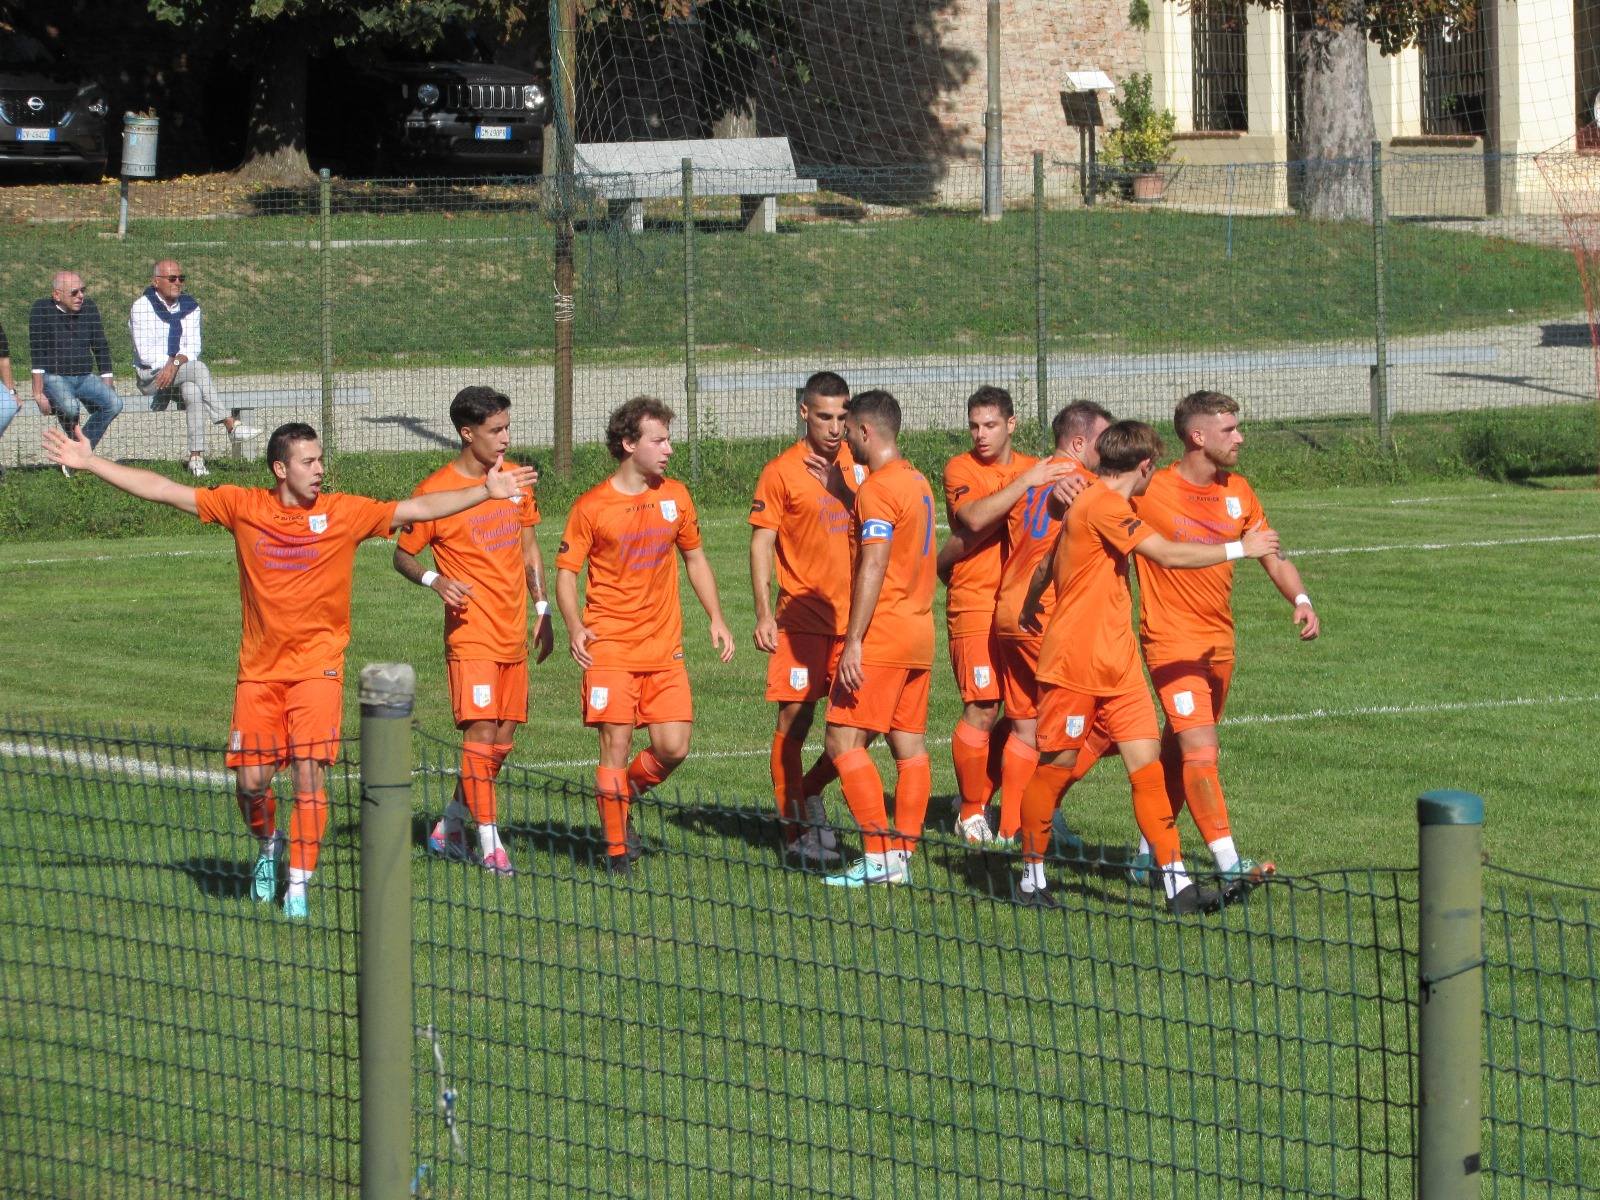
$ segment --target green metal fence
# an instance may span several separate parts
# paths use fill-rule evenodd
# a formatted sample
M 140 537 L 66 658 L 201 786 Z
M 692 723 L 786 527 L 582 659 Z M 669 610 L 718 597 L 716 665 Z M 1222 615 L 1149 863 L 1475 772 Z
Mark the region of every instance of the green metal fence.
M 1123 875 L 1128 848 L 1090 846 L 1060 868 L 1062 912 L 1020 910 L 1005 899 L 1012 864 L 931 834 L 916 858 L 914 886 L 847 895 L 783 866 L 778 830 L 763 806 L 681 792 L 642 801 L 635 820 L 648 852 L 628 880 L 606 874 L 592 795 L 582 786 L 509 764 L 501 779 L 502 829 L 522 872 L 508 880 L 421 853 L 427 827 L 454 789 L 458 746 L 384 735 L 402 773 L 377 778 L 378 739 L 364 737 L 366 780 L 353 743 L 331 773 L 334 816 L 304 927 L 249 899 L 250 859 L 219 752 L 143 733 L 53 728 L 15 719 L 0 724 L 0 1122 L 11 1134 L 0 1190 L 14 1196 L 346 1196 L 356 1189 L 378 1128 L 361 1086 L 383 1037 L 410 1050 L 386 1069 L 410 1091 L 407 1175 L 413 1195 L 947 1195 L 1021 1191 L 1078 1196 L 1394 1196 L 1460 1194 L 1418 1187 L 1417 1161 L 1440 1110 L 1428 1095 L 1424 991 L 1448 975 L 1482 987 L 1481 1128 L 1482 1184 L 1495 1196 L 1583 1195 L 1600 1175 L 1600 893 L 1489 867 L 1482 908 L 1483 959 L 1428 979 L 1428 867 L 1331 871 L 1275 882 L 1216 917 L 1179 921 Z M 370 935 L 381 912 L 411 925 L 411 1022 L 375 1031 Z M 409 790 L 408 905 L 373 910 L 372 810 Z

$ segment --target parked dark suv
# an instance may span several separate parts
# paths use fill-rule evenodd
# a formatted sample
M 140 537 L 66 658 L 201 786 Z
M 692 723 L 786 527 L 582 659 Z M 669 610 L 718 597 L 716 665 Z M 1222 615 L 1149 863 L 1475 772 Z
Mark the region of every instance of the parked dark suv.
M 0 25 L 0 173 L 24 164 L 61 166 L 81 177 L 97 179 L 103 174 L 107 156 L 105 117 L 109 106 L 98 84 L 88 82 L 36 40 Z

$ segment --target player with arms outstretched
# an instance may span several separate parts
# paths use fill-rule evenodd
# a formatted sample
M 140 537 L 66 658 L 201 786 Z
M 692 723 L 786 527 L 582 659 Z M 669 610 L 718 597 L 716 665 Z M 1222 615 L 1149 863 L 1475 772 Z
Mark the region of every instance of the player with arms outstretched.
M 477 824 L 478 862 L 493 874 L 509 876 L 515 872 L 499 836 L 495 780 L 511 750 L 517 726 L 526 721 L 528 697 L 528 599 L 535 601 L 536 617 L 532 635 L 539 663 L 549 656 L 553 642 L 541 554 L 534 532 L 541 517 L 531 488 L 450 517 L 405 525 L 398 540 L 392 564 L 402 576 L 435 592 L 444 603 L 445 656 L 453 715 L 463 738 L 458 791 L 428 839 L 429 850 L 462 862 L 474 861 L 465 837 L 464 820 L 468 815 Z M 456 458 L 420 482 L 412 495 L 422 496 L 472 485 L 502 463 L 510 442 L 510 399 L 490 387 L 473 386 L 459 390 L 449 409 L 462 447 Z M 426 569 L 416 556 L 431 548 L 435 569 Z
M 444 519 L 488 500 L 505 500 L 533 484 L 534 471 L 489 469 L 479 483 L 396 502 L 322 491 L 325 465 L 320 441 L 311 426 L 292 422 L 272 432 L 265 455 L 275 481 L 272 488 L 248 488 L 225 484 L 201 490 L 97 456 L 79 430 L 71 437 L 52 427 L 43 432 L 44 449 L 53 463 L 91 473 L 137 498 L 165 504 L 230 530 L 235 540 L 240 585 L 242 630 L 227 766 L 236 771 L 238 805 L 261 850 L 254 869 L 253 894 L 262 903 L 275 899 L 282 838 L 277 832 L 273 776 L 286 763 L 292 769 L 294 800 L 289 832 L 289 880 L 283 903 L 284 917 L 302 921 L 308 916 L 306 887 L 314 872 L 329 814 L 323 779 L 325 767 L 337 757 L 341 730 L 344 652 L 349 641 L 353 567 L 357 546 L 369 537 L 385 537 L 404 524 Z
M 1162 447 L 1155 429 L 1137 421 L 1110 424 L 1098 439 L 1100 478 L 1073 501 L 1056 544 L 1035 573 L 1021 610 L 1021 625 L 1036 628 L 1045 586 L 1054 583 L 1057 605 L 1044 632 L 1037 674 L 1040 687 L 1036 733 L 1041 760 L 1021 800 L 1024 871 L 1016 892 L 1020 903 L 1053 907 L 1043 866 L 1055 810 L 1070 781 L 1078 752 L 1092 727 L 1101 722 L 1120 750 L 1132 787 L 1135 818 L 1162 872 L 1169 910 L 1179 915 L 1209 910 L 1219 902 L 1218 894 L 1193 882 L 1186 872 L 1159 759 L 1159 729 L 1133 636 L 1128 567 L 1133 554 L 1171 568 L 1203 568 L 1244 556 L 1259 558 L 1277 551 L 1277 535 L 1269 529 L 1252 530 L 1223 546 L 1177 543 L 1157 533 L 1134 513 L 1130 501 L 1147 487 Z
M 686 486 L 664 475 L 673 450 L 670 438 L 671 409 L 657 399 L 639 395 L 620 406 L 607 421 L 607 447 L 618 465 L 614 473 L 578 498 L 570 512 L 557 559 L 557 601 L 567 628 L 570 654 L 583 669 L 580 701 L 584 722 L 598 731 L 600 756 L 595 782 L 609 871 L 626 876 L 641 847 L 628 828 L 631 798 L 664 781 L 688 755 L 693 721 L 692 694 L 682 646 L 682 618 L 675 551 L 682 556 L 691 586 L 709 618 L 711 642 L 724 663 L 732 659 L 735 644 L 722 616 L 715 579 L 701 544 L 698 517 Z M 649 743 L 630 761 L 634 729 L 647 728 Z M 587 565 L 585 605 L 579 608 L 578 573 Z
M 854 492 L 866 474 L 854 461 L 843 438 L 848 389 L 843 379 L 833 372 L 817 372 L 805 383 L 798 406 L 804 437 L 763 467 L 750 509 L 750 567 L 756 619 L 754 642 L 768 656 L 766 699 L 777 704 L 777 726 L 770 748 L 770 774 L 788 853 L 804 865 L 831 866 L 838 862 L 837 837 L 829 826 L 821 791 L 837 774 L 826 752 L 802 775 L 804 742 L 812 727 L 816 702 L 828 694 L 842 649 L 849 615 L 851 559 L 850 523 Z M 776 613 L 771 596 L 774 567 L 779 585 Z

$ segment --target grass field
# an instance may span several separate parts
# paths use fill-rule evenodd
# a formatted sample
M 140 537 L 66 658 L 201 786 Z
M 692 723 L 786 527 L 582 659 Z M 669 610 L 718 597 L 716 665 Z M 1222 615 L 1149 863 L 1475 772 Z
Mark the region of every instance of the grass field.
M 1264 573 L 1244 565 L 1236 588 L 1242 660 L 1223 733 L 1225 780 L 1240 846 L 1297 878 L 1204 925 L 1177 925 L 1111 875 L 1065 871 L 1068 912 L 1041 920 L 989 898 L 1006 871 L 938 840 L 918 856 L 916 886 L 893 895 L 843 896 L 780 867 L 766 796 L 767 722 L 745 573 L 743 509 L 714 504 L 703 514 L 706 542 L 740 646 L 732 665 L 715 664 L 691 599 L 686 624 L 698 714 L 694 752 L 675 779 L 681 795 L 641 815 L 653 853 L 631 885 L 612 887 L 589 863 L 591 738 L 576 722 L 577 668 L 561 654 L 539 668 L 503 811 L 519 879 L 499 882 L 419 858 L 415 865 L 418 1015 L 438 1025 L 464 1123 L 466 1155 L 453 1159 L 433 1106 L 432 1052 L 417 1046 L 417 1154 L 438 1196 L 602 1191 L 613 1195 L 970 1194 L 972 1189 L 1078 1195 L 1410 1195 L 1415 919 L 1415 794 L 1442 786 L 1484 795 L 1489 863 L 1600 887 L 1600 761 L 1591 714 L 1600 696 L 1600 647 L 1589 598 L 1600 545 L 1600 497 L 1585 480 L 1266 492 L 1264 499 L 1324 618 L 1324 638 L 1300 646 Z M 30 1149 L 0 1165 L 0 1191 L 26 1195 L 345 1195 L 355 1171 L 353 913 L 355 799 L 343 792 L 310 929 L 293 929 L 243 897 L 249 855 L 219 765 L 238 619 L 230 539 L 206 531 L 170 536 L 0 545 L 10 602 L 0 610 L 0 694 L 13 717 L 0 760 L 0 860 L 12 883 L 0 893 L 0 1026 L 11 1062 L 0 1111 Z M 1490 1179 L 1510 1193 L 1569 1197 L 1600 1177 L 1595 896 L 1497 875 L 1490 924 Z M 382 544 L 359 554 L 350 677 L 366 661 L 405 659 L 418 667 L 419 813 L 439 807 L 453 743 L 442 684 L 437 601 L 396 576 Z M 157 731 L 117 754 L 167 763 L 165 783 L 74 760 L 53 765 L 22 747 L 32 726 L 99 727 L 103 722 Z M 1112 762 L 1068 797 L 1072 827 L 1119 852 L 1132 837 L 1126 782 Z M 936 671 L 930 722 L 938 815 L 953 792 L 947 740 L 958 706 L 946 671 Z M 551 512 L 541 540 L 551 555 L 562 513 Z M 347 687 L 346 733 L 355 736 L 354 687 Z

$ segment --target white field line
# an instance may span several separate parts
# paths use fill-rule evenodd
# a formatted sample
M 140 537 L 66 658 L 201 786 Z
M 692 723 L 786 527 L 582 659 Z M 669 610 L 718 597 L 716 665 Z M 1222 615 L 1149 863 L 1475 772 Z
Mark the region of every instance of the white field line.
M 67 749 L 26 742 L 0 741 L 0 756 L 21 759 L 37 759 L 105 773 L 123 774 L 148 783 L 201 785 L 232 790 L 232 773 L 146 760 L 131 756 Z M 1600 694 L 1552 695 L 1406 705 L 1380 705 L 1226 717 L 1220 724 L 1230 727 L 1395 716 L 1423 715 L 1540 706 L 1600 703 Z M 756 758 L 768 755 L 767 748 L 692 750 L 690 758 L 718 760 Z M 510 765 L 531 769 L 563 769 L 593 767 L 594 757 L 578 759 L 544 760 L 508 760 Z M 949 737 L 927 738 L 930 746 L 947 746 Z M 807 743 L 807 750 L 820 751 L 821 742 Z

